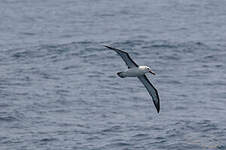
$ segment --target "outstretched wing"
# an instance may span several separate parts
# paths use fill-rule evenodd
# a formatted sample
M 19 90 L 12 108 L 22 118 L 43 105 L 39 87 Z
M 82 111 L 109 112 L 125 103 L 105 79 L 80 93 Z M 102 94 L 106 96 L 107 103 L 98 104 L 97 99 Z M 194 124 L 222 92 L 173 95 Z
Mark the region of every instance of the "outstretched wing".
M 140 76 L 138 77 L 140 81 L 141 81 L 148 91 L 153 100 L 153 101 L 158 113 L 159 113 L 160 109 L 160 101 L 159 97 L 158 92 L 155 88 L 150 82 L 146 76 L 147 75 L 142 75 L 144 76 Z
M 124 61 L 128 67 L 129 68 L 138 67 L 138 66 L 131 58 L 128 53 L 122 50 L 110 47 L 111 46 L 104 46 L 106 47 L 112 50 L 113 50 L 118 54 L 119 54 Z

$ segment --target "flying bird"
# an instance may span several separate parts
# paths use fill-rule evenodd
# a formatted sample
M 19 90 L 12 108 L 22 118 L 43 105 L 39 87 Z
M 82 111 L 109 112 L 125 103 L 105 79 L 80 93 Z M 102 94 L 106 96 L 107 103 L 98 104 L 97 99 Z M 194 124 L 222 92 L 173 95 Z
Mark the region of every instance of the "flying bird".
M 152 98 L 153 101 L 158 113 L 159 113 L 160 109 L 160 101 L 159 97 L 158 92 L 154 86 L 151 83 L 148 79 L 145 74 L 148 73 L 150 73 L 154 75 L 156 74 L 149 68 L 151 67 L 145 66 L 138 66 L 131 58 L 128 53 L 123 50 L 118 49 L 108 46 L 103 45 L 106 47 L 114 51 L 119 55 L 121 56 L 121 57 L 128 67 L 128 70 L 122 72 L 118 72 L 117 75 L 122 78 L 129 77 L 137 77 L 143 84 L 149 93 Z

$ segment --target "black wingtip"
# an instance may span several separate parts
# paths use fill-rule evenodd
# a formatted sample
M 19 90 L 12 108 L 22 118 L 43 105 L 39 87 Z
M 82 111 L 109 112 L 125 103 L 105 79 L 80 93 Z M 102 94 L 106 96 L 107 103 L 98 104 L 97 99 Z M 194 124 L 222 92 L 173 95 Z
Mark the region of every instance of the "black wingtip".
M 111 47 L 106 45 L 102 45 L 105 47 L 110 49 L 114 49 Z
M 160 103 L 159 102 L 155 103 L 154 101 L 154 104 L 157 110 L 157 114 L 158 113 L 160 112 Z

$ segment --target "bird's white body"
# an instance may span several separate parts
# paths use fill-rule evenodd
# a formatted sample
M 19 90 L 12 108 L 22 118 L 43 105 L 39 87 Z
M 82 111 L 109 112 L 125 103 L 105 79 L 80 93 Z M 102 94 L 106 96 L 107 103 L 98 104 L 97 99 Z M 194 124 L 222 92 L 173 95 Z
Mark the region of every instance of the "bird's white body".
M 130 68 L 126 71 L 125 72 L 121 72 L 121 75 L 124 77 L 136 77 L 144 75 L 144 74 L 149 72 L 148 68 L 150 67 L 144 66 L 140 66 L 135 68 Z

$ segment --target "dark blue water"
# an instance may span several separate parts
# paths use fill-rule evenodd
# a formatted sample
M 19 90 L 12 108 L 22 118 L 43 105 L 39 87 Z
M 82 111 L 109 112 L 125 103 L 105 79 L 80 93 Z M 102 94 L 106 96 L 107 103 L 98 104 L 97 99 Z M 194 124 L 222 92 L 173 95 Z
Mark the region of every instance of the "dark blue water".
M 226 1 L 191 0 L 187 1 L 173 0 L 160 1 L 148 0 L 116 0 L 112 1 L 102 0 L 38 0 L 0 0 L 0 7 L 0 131 L 0 150 L 16 149 L 21 150 L 41 149 L 56 150 L 145 150 L 149 149 L 158 150 L 198 150 L 203 149 L 207 150 L 226 149 L 226 43 Z M 127 68 L 119 56 L 102 46 L 104 44 L 127 50 L 138 65 L 149 65 L 157 75 L 148 77 L 158 90 L 161 101 L 161 112 L 157 114 L 152 101 L 143 85 L 135 78 L 122 79 L 117 77 L 116 72 L 125 70 Z

